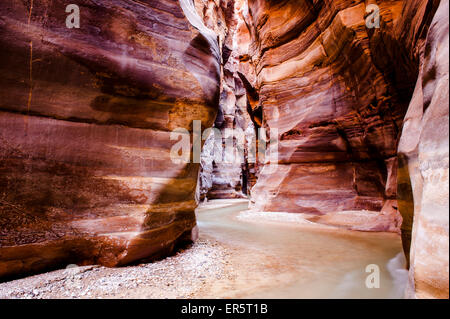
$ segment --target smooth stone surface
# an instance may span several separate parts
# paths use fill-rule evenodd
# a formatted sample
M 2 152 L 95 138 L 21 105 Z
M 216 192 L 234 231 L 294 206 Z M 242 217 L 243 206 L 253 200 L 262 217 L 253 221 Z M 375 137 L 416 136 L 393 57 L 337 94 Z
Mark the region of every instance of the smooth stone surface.
M 211 40 L 206 29 L 193 27 L 190 22 L 196 15 L 186 16 L 177 0 L 124 1 L 120 0 L 76 1 L 81 13 L 80 29 L 66 29 L 66 1 L 33 1 L 33 7 L 26 6 L 29 2 L 7 0 L 0 3 L 0 181 L 0 278 L 17 276 L 72 264 L 100 264 L 108 266 L 122 265 L 142 259 L 153 258 L 170 253 L 178 242 L 191 239 L 195 233 L 195 193 L 199 164 L 174 164 L 170 158 L 170 149 L 177 141 L 170 140 L 170 132 L 178 127 L 192 130 L 192 120 L 201 120 L 204 127 L 211 126 L 216 116 L 220 91 L 220 58 L 217 53 L 219 46 L 215 38 Z

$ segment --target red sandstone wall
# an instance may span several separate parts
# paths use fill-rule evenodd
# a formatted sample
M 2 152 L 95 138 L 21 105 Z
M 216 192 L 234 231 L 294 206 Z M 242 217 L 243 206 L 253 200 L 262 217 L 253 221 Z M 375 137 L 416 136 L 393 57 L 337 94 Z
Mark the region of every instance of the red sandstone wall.
M 81 9 L 81 24 L 79 29 L 66 29 L 66 1 L 32 1 L 7 0 L 0 3 L 0 163 L 0 277 L 28 273 L 71 263 L 98 263 L 110 266 L 119 265 L 169 252 L 177 241 L 190 238 L 196 223 L 194 213 L 198 165 L 175 165 L 169 158 L 170 148 L 176 141 L 170 141 L 170 131 L 178 127 L 191 129 L 192 120 L 201 120 L 204 127 L 210 126 L 216 117 L 220 83 L 220 61 L 214 57 L 211 45 L 187 20 L 177 0 L 124 1 L 120 0 L 88 1 L 84 0 L 74 1 Z

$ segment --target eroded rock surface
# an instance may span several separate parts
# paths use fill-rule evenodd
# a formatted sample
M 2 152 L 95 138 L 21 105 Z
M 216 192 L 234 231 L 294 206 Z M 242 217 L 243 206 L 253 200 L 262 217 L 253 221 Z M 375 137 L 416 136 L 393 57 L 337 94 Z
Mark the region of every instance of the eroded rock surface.
M 212 134 L 208 137 L 203 148 L 201 164 L 202 168 L 200 175 L 200 199 L 221 199 L 242 198 L 247 196 L 255 182 L 257 169 L 255 160 L 249 160 L 249 151 L 253 142 L 256 141 L 256 129 L 247 109 L 248 104 L 246 87 L 239 75 L 239 53 L 237 49 L 236 34 L 239 19 L 236 15 L 242 5 L 242 1 L 219 1 L 220 6 L 209 0 L 209 6 L 197 6 L 200 13 L 209 24 L 211 29 L 215 29 L 221 40 L 223 49 L 222 62 L 222 72 L 221 91 L 218 115 L 213 127 L 220 132 L 220 136 Z
M 259 118 L 267 129 L 276 128 L 279 132 L 278 158 L 272 161 L 276 169 L 264 167 L 252 192 L 253 208 L 260 211 L 282 211 L 307 213 L 319 216 L 333 212 L 363 210 L 382 212 L 379 220 L 370 227 L 376 231 L 384 230 L 398 231 L 401 221 L 396 200 L 397 147 L 404 118 L 418 73 L 419 51 L 415 49 L 424 39 L 434 5 L 432 1 L 419 1 L 412 5 L 409 1 L 377 1 L 381 17 L 380 28 L 371 29 L 366 26 L 366 7 L 370 4 L 363 1 L 285 1 L 273 2 L 253 0 L 241 12 L 244 22 L 239 30 L 244 49 L 247 42 L 248 51 L 241 52 L 241 70 L 256 93 L 251 104 L 255 118 Z
M 446 1 L 278 1 L 248 0 L 248 7 L 242 8 L 238 36 L 241 60 L 240 71 L 246 79 L 252 116 L 268 129 L 279 129 L 278 158 L 271 158 L 271 165 L 265 165 L 252 192 L 253 209 L 259 211 L 281 211 L 311 214 L 314 221 L 334 224 L 353 229 L 363 220 L 361 211 L 371 211 L 369 222 L 362 225 L 361 230 L 398 231 L 401 225 L 405 252 L 409 254 L 411 233 L 413 229 L 412 265 L 411 274 L 418 296 L 448 296 L 448 213 L 448 159 L 448 21 L 444 21 L 445 13 L 436 13 L 438 6 L 446 7 Z M 380 28 L 370 28 L 366 23 L 367 7 L 375 3 L 380 9 Z M 406 125 L 402 136 L 403 122 L 409 105 Z M 396 156 L 401 135 L 400 159 Z M 373 212 L 379 211 L 379 218 L 373 218 Z M 396 174 L 399 161 L 401 170 Z
M 195 9 L 186 16 L 177 0 L 124 1 L 120 0 L 86 1 L 82 0 L 73 1 L 80 7 L 81 23 L 79 30 L 66 28 L 66 1 L 29 1 L 7 0 L 0 3 L 0 164 L 0 277 L 21 275 L 74 263 L 85 264 L 121 265 L 140 259 L 151 258 L 170 252 L 176 243 L 195 236 L 195 191 L 199 165 L 173 163 L 169 157 L 171 148 L 177 141 L 170 140 L 170 131 L 178 127 L 192 130 L 192 120 L 201 120 L 204 127 L 211 126 L 216 117 L 220 88 L 220 65 L 218 40 L 199 24 L 194 28 L 188 18 L 195 21 Z
M 399 148 L 400 158 L 399 181 L 400 185 L 399 200 L 401 211 L 409 223 L 404 226 L 404 241 L 407 248 L 411 245 L 410 256 L 410 279 L 407 296 L 411 297 L 424 298 L 449 298 L 449 109 L 449 30 L 448 17 L 449 5 L 447 0 L 442 0 L 431 24 L 426 43 L 422 50 L 420 74 L 405 121 Z M 412 241 L 410 234 L 412 221 Z
M 401 231 L 405 253 L 410 261 L 409 297 L 448 297 L 448 0 L 369 1 L 355 0 L 272 1 L 260 0 L 211 0 L 77 1 L 82 13 L 80 29 L 66 29 L 63 2 L 4 0 L 0 6 L 0 74 L 0 276 L 14 276 L 72 263 L 118 265 L 170 252 L 177 241 L 195 237 L 194 199 L 251 196 L 253 211 L 305 213 L 309 221 L 368 231 Z M 225 137 L 216 146 L 211 138 L 205 142 L 202 160 L 202 173 L 198 176 L 198 165 L 179 165 L 170 161 L 170 130 L 180 127 L 192 130 L 192 120 L 201 120 L 203 129 L 214 125 L 224 136 L 226 129 L 241 129 L 245 132 L 265 128 L 268 134 L 278 129 L 278 153 L 265 164 L 226 162 L 231 153 L 220 154 L 221 162 L 213 160 L 227 142 Z M 380 8 L 380 28 L 371 28 L 366 24 L 367 8 L 373 3 Z

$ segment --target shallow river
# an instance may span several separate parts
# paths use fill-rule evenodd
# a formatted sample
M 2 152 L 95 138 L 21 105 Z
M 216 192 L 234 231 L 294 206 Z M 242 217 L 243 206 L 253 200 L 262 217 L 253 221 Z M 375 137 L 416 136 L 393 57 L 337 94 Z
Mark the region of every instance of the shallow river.
M 242 254 L 238 259 L 232 261 L 234 267 L 249 274 L 228 289 L 233 289 L 229 296 L 240 298 L 402 298 L 407 274 L 406 270 L 402 269 L 403 257 L 400 237 L 396 234 L 386 233 L 374 233 L 350 231 L 328 227 L 308 227 L 286 223 L 276 223 L 242 220 L 236 217 L 248 207 L 248 203 L 241 201 L 215 201 L 197 210 L 198 225 L 202 235 L 210 237 Z M 371 273 L 366 272 L 367 265 L 377 265 L 379 269 L 380 288 L 368 288 L 365 281 Z

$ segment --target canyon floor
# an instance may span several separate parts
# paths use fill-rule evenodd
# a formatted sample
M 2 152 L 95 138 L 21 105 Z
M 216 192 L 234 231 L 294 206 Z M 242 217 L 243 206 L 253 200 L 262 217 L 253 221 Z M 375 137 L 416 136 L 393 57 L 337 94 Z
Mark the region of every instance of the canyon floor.
M 313 223 L 293 214 L 276 213 L 266 214 L 247 211 L 248 202 L 244 200 L 219 200 L 202 204 L 197 211 L 200 239 L 195 243 L 178 251 L 175 255 L 156 262 L 118 268 L 108 268 L 96 266 L 79 267 L 72 265 L 67 268 L 12 281 L 0 284 L 0 298 L 235 298 L 402 298 L 407 271 L 402 269 L 401 242 L 397 233 L 375 233 L 351 231 Z M 366 288 L 366 266 L 374 264 L 380 268 L 380 287 L 372 289 Z

